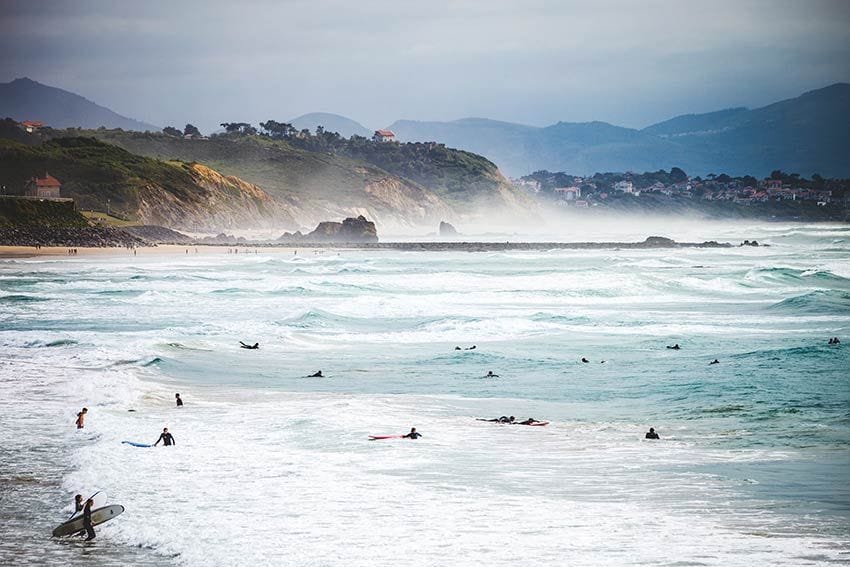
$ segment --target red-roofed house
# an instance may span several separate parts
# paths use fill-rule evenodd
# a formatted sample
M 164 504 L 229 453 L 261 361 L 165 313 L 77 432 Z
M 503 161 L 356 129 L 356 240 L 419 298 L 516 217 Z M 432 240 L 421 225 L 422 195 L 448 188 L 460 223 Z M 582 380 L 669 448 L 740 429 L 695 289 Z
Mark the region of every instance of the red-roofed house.
M 373 141 L 378 142 L 388 142 L 395 141 L 395 134 L 390 130 L 375 130 L 373 137 Z
M 31 133 L 38 131 L 41 128 L 45 126 L 43 122 L 37 121 L 24 121 L 19 123 L 20 125 L 26 132 Z
M 60 198 L 61 183 L 57 179 L 46 173 L 44 177 L 33 178 L 28 181 L 25 190 L 25 196 L 49 199 L 54 198 Z

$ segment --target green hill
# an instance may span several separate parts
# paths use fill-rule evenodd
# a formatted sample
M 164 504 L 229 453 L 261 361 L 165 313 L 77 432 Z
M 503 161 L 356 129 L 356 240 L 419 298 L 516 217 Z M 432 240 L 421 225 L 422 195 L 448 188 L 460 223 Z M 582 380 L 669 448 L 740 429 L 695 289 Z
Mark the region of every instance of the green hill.
M 330 132 L 305 139 L 275 139 L 265 136 L 235 134 L 215 136 L 208 139 L 187 139 L 152 133 L 127 132 L 118 130 L 99 130 L 84 132 L 134 153 L 153 158 L 198 162 L 229 175 L 233 175 L 259 186 L 296 212 L 299 224 L 309 227 L 327 219 L 363 215 L 375 221 L 381 229 L 430 226 L 436 226 L 440 220 L 466 218 L 480 207 L 518 214 L 529 215 L 532 205 L 529 200 L 517 192 L 488 160 L 470 153 L 446 148 L 437 144 L 378 144 L 361 137 L 348 141 Z
M 167 162 L 135 155 L 121 148 L 91 138 L 69 137 L 55 139 L 39 145 L 25 145 L 13 141 L 0 139 L 0 181 L 10 193 L 21 193 L 27 179 L 49 173 L 62 183 L 62 196 L 74 198 L 79 209 L 105 211 L 124 219 L 177 228 L 205 230 L 251 227 L 287 228 L 296 225 L 292 212 L 257 187 L 239 179 L 226 177 L 202 165 L 177 161 Z

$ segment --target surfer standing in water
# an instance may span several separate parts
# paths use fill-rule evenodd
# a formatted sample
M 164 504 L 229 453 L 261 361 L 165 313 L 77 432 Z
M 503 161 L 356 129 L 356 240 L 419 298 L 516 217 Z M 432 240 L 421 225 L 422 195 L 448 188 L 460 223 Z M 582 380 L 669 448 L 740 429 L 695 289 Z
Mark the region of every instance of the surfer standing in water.
M 168 428 L 164 428 L 159 438 L 155 443 L 154 446 L 158 445 L 161 440 L 164 444 L 164 446 L 176 445 L 176 441 L 175 441 L 173 436 L 169 433 Z
M 75 503 L 74 501 L 75 513 L 77 513 L 84 509 L 82 508 L 84 507 L 83 498 L 81 494 L 77 494 L 76 496 L 75 494 Z
M 175 395 L 176 403 L 176 407 L 180 408 L 183 407 L 183 402 L 179 393 L 176 393 Z
M 653 439 L 657 440 L 661 438 L 660 437 L 656 431 L 655 432 L 654 428 L 650 427 L 649 431 L 645 434 L 645 438 L 648 439 Z
M 407 434 L 402 436 L 402 438 L 417 439 L 423 436 L 421 434 L 417 432 L 415 427 L 412 427 L 410 432 Z
M 77 415 L 77 418 L 75 422 L 77 429 L 83 429 L 85 424 L 85 418 L 88 410 L 85 406 Z

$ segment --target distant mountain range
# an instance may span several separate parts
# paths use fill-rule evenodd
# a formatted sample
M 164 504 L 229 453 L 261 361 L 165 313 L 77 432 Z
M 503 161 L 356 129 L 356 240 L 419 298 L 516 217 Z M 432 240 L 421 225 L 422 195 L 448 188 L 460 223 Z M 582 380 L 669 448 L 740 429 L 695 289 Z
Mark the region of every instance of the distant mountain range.
M 682 115 L 640 130 L 620 127 L 603 122 L 561 123 L 541 128 L 482 119 L 464 119 L 451 122 L 398 121 L 390 126 L 401 141 L 433 140 L 481 154 L 498 164 L 505 173 L 515 176 L 542 169 L 583 175 L 609 171 L 653 171 L 677 166 L 692 174 L 766 175 L 777 169 L 808 175 L 815 173 L 833 177 L 850 177 L 850 84 L 840 83 L 758 109 L 735 108 L 703 114 Z
M 78 127 L 89 128 L 103 127 L 142 131 L 160 131 L 159 127 L 122 116 L 79 95 L 57 88 L 47 86 L 27 78 L 20 78 L 7 83 L 0 83 L 0 118 L 8 117 L 20 121 L 40 121 L 54 128 Z
M 702 114 L 683 115 L 642 129 L 625 128 L 602 122 L 573 123 L 561 122 L 544 128 L 480 118 L 466 118 L 449 122 L 398 121 L 389 126 L 401 141 L 434 141 L 482 155 L 495 162 L 505 174 L 517 176 L 544 169 L 582 175 L 611 171 L 651 171 L 678 166 L 693 175 L 719 174 L 764 176 L 776 169 L 808 175 L 816 173 L 829 177 L 850 177 L 850 84 L 839 83 L 757 109 L 735 108 Z M 20 120 L 40 120 L 53 127 L 122 128 L 126 130 L 154 130 L 158 128 L 119 115 L 72 93 L 43 85 L 27 78 L 0 85 L 0 118 L 7 116 Z M 347 137 L 352 135 L 371 136 L 372 131 L 350 118 L 329 113 L 312 113 L 290 120 L 295 127 L 314 131 L 318 125 Z

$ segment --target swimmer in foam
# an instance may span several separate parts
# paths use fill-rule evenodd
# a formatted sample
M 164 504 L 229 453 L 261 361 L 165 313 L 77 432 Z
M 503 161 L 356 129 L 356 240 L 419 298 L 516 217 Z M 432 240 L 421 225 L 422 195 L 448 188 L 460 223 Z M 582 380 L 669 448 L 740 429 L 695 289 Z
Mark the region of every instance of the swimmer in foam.
M 252 345 L 249 345 L 239 340 L 240 344 L 240 348 L 254 350 L 259 348 L 259 343 L 256 343 Z
M 423 436 L 419 433 L 418 433 L 415 427 L 412 427 L 410 432 L 409 433 L 402 436 L 402 438 L 414 439 L 414 440 L 419 438 Z
M 670 346 L 669 345 L 665 348 L 669 349 L 674 350 L 680 350 L 680 347 L 678 343 L 674 344 L 676 345 Z
M 170 446 L 175 445 L 176 447 L 176 442 L 172 434 L 169 433 L 168 428 L 164 428 L 159 438 L 155 443 L 154 446 L 157 446 L 161 440 L 164 444 L 164 446 Z
M 654 428 L 650 427 L 649 431 L 645 434 L 645 439 L 653 439 L 657 440 L 661 438 L 660 437 L 656 431 L 655 432 Z
M 713 361 L 708 364 L 710 365 L 719 364 L 719 360 L 718 359 L 714 359 Z
M 488 371 L 488 373 L 484 376 L 487 378 L 492 378 L 499 377 L 499 375 L 494 373 L 492 372 L 494 371 Z
M 318 377 L 320 378 L 324 377 L 324 376 L 321 370 L 318 370 L 318 371 L 312 374 L 307 376 L 308 377 L 314 378 Z

